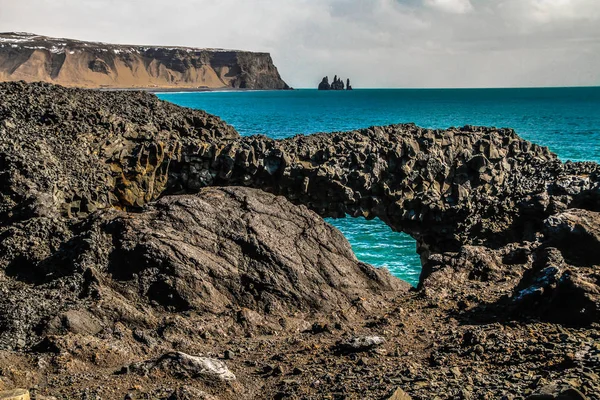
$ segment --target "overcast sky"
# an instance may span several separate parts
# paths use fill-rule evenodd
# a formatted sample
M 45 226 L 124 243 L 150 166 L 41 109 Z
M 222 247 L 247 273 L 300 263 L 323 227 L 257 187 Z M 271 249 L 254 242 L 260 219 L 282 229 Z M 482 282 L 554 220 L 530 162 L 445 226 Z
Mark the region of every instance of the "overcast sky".
M 0 31 L 26 31 L 52 36 L 130 44 L 151 44 L 230 48 L 270 52 L 284 79 L 293 87 L 315 87 L 324 75 L 350 77 L 355 87 L 486 87 L 600 85 L 600 0 L 169 0 L 0 0 Z

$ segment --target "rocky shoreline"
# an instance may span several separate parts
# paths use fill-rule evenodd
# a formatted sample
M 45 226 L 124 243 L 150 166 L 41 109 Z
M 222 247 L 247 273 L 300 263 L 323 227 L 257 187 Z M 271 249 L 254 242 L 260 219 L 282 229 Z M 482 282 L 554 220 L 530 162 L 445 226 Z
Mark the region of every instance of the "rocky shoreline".
M 273 140 L 262 136 L 242 137 L 218 117 L 166 103 L 145 92 L 104 92 L 18 82 L 0 84 L 0 391 L 24 387 L 34 399 L 600 399 L 600 168 L 597 163 L 563 163 L 547 149 L 525 141 L 510 129 L 471 127 L 430 130 L 407 124 Z M 342 217 L 347 214 L 379 219 L 417 239 L 423 270 L 418 289 L 356 259 L 343 235 L 320 218 L 325 216 Z

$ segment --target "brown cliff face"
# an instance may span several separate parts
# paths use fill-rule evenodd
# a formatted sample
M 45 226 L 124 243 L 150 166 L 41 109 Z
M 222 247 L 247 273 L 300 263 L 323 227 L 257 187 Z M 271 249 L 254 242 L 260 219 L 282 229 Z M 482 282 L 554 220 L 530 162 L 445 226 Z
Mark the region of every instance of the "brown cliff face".
M 73 87 L 103 88 L 217 88 L 268 89 L 289 89 L 288 85 L 282 80 L 269 54 L 217 49 L 204 49 L 175 47 L 115 45 L 111 44 L 52 38 L 24 33 L 0 33 L 0 81 L 41 81 Z

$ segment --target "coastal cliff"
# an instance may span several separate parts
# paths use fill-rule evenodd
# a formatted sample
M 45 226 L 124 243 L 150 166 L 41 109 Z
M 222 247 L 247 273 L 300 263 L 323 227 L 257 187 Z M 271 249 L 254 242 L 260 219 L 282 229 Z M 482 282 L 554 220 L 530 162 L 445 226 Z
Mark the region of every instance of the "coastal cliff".
M 54 38 L 26 33 L 0 33 L 0 81 L 16 81 L 23 80 L 28 82 L 41 81 L 71 87 L 100 88 L 205 88 L 213 89 L 222 88 L 251 89 L 289 89 L 288 85 L 282 80 L 269 54 L 244 51 L 179 47 L 122 45 Z
M 262 136 L 244 137 L 216 116 L 167 103 L 147 92 L 82 90 L 41 83 L 0 83 L 0 370 L 0 397 L 17 386 L 31 389 L 33 398 L 129 398 L 246 400 L 257 399 L 510 399 L 597 400 L 600 392 L 600 251 L 600 164 L 561 162 L 554 153 L 520 138 L 514 130 L 467 126 L 436 131 L 407 124 L 275 140 Z M 424 270 L 418 288 L 413 288 L 388 273 L 357 260 L 344 236 L 320 216 L 379 218 L 395 230 L 404 231 L 417 239 Z

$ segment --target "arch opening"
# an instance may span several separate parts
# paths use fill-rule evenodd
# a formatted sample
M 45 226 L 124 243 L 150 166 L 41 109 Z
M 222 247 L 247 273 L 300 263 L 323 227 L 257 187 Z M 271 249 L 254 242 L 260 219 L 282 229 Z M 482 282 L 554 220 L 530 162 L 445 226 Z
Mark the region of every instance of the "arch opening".
M 346 218 L 325 218 L 326 221 L 342 232 L 351 245 L 354 253 L 359 260 L 379 268 L 387 268 L 392 275 L 409 283 L 413 286 L 417 287 L 422 268 L 420 256 L 417 252 L 417 245 L 416 240 L 406 233 L 393 231 L 390 227 L 378 218 L 368 220 L 363 217 L 356 217 L 346 216 Z

